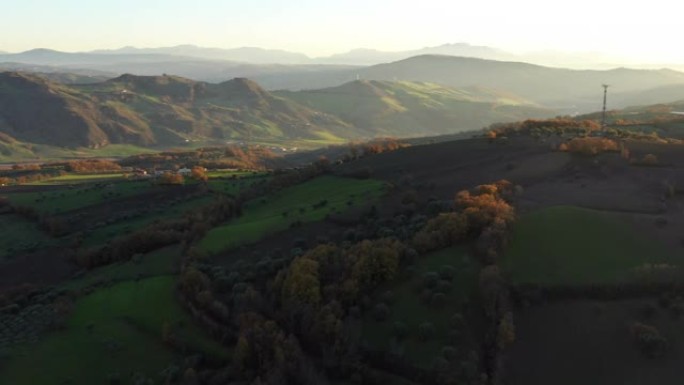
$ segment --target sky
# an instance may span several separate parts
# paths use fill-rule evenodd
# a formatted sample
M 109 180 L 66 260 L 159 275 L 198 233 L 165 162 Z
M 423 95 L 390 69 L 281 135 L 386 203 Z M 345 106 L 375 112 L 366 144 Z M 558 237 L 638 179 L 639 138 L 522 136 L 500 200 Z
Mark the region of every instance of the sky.
M 651 0 L 647 2 L 620 2 L 593 0 L 556 1 L 522 0 L 508 1 L 478 0 L 463 1 L 455 0 L 336 0 L 92 0 L 0 0 L 0 51 L 16 52 L 37 48 L 46 48 L 67 51 L 119 48 L 124 46 L 153 47 L 187 44 L 225 48 L 252 46 L 301 52 L 313 57 L 328 55 L 362 47 L 393 51 L 460 42 L 490 46 L 517 53 L 541 50 L 557 50 L 575 52 L 598 51 L 643 62 L 684 62 L 684 52 L 679 43 L 682 6 L 671 0 Z

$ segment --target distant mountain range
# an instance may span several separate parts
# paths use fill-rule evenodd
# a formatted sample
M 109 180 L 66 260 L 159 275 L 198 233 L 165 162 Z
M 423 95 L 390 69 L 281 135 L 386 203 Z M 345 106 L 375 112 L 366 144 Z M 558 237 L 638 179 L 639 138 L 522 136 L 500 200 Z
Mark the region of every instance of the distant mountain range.
M 386 63 L 367 66 L 320 64 L 279 64 L 245 63 L 236 60 L 299 62 L 304 61 L 305 56 L 284 51 L 244 48 L 231 50 L 209 49 L 192 46 L 149 49 L 125 48 L 119 50 L 84 53 L 69 53 L 40 49 L 14 54 L 0 55 L 0 70 L 36 72 L 63 83 L 93 83 L 125 73 L 148 76 L 171 74 L 199 81 L 218 83 L 237 77 L 244 77 L 252 79 L 268 90 L 299 90 L 335 87 L 354 80 L 405 81 L 431 82 L 451 87 L 484 87 L 521 96 L 543 106 L 567 113 L 581 113 L 595 110 L 601 106 L 601 83 L 611 84 L 611 102 L 613 107 L 623 107 L 628 104 L 650 104 L 649 97 L 658 96 L 657 91 L 650 90 L 684 83 L 684 74 L 670 70 L 644 70 L 620 68 L 609 70 L 575 70 L 542 66 L 514 61 L 492 60 L 461 56 L 439 55 L 423 55 Z M 421 52 L 434 51 L 472 55 L 506 57 L 506 53 L 494 49 L 463 44 L 453 44 L 437 47 L 391 54 L 395 57 Z M 388 58 L 387 53 L 370 50 L 356 51 L 322 60 L 337 61 L 336 57 L 357 58 L 349 61 L 363 62 L 370 56 Z
M 343 65 L 366 66 L 396 61 L 423 55 L 441 55 L 470 57 L 493 60 L 525 62 L 555 67 L 579 69 L 607 69 L 627 66 L 638 68 L 663 68 L 684 69 L 684 63 L 638 63 L 632 60 L 598 52 L 567 52 L 555 50 L 545 50 L 516 54 L 492 47 L 459 43 L 441 45 L 401 51 L 385 51 L 369 48 L 359 48 L 329 56 L 311 57 L 301 53 L 277 49 L 266 49 L 257 47 L 221 48 L 209 48 L 189 44 L 166 47 L 140 48 L 129 46 L 116 49 L 103 49 L 85 52 L 69 53 L 40 48 L 18 53 L 0 52 L 0 61 L 15 61 L 30 64 L 61 65 L 75 62 L 99 62 L 111 60 L 114 55 L 116 62 L 125 62 L 147 60 L 163 61 L 198 60 L 226 61 L 247 64 L 270 64 L 303 65 L 328 64 Z M 109 55 L 109 59 L 100 56 Z
M 356 81 L 335 88 L 313 91 L 270 93 L 251 80 L 239 78 L 216 84 L 195 81 L 177 76 L 159 76 L 153 77 L 125 75 L 96 84 L 70 85 L 60 84 L 32 74 L 6 72 L 0 74 L 0 151 L 7 158 L 18 148 L 26 149 L 36 144 L 46 146 L 99 148 L 112 144 L 128 144 L 151 147 L 183 146 L 190 142 L 222 144 L 231 141 L 247 141 L 259 143 L 293 142 L 320 145 L 381 136 L 415 137 L 460 132 L 482 128 L 494 122 L 516 120 L 527 117 L 548 117 L 556 113 L 516 96 L 485 89 L 460 90 L 428 83 Z
M 327 64 L 364 66 L 400 60 L 414 56 L 432 54 L 473 57 L 497 60 L 513 60 L 516 56 L 500 50 L 484 46 L 475 46 L 464 43 L 457 43 L 411 50 L 394 52 L 363 48 L 325 57 L 312 58 L 300 53 L 254 47 L 244 47 L 229 49 L 200 47 L 193 45 L 180 45 L 171 47 L 139 48 L 129 46 L 118 49 L 71 53 L 41 48 L 18 53 L 10 54 L 0 51 L 0 62 L 11 61 L 30 64 L 53 65 L 103 64 L 113 61 L 120 63 L 129 62 L 137 63 L 154 61 L 158 62 L 200 59 L 206 60 L 256 64 L 291 64 L 304 65 Z

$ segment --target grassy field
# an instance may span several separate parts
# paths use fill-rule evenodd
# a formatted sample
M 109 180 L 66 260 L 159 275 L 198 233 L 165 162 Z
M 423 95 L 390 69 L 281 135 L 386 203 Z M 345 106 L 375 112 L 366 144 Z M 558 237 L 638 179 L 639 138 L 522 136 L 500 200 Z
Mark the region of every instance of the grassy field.
M 375 180 L 360 180 L 328 176 L 324 176 L 278 192 L 261 199 L 249 202 L 243 210 L 243 215 L 225 225 L 212 229 L 199 244 L 200 248 L 209 253 L 215 253 L 225 249 L 255 242 L 266 235 L 286 229 L 295 221 L 310 222 L 321 220 L 329 213 L 343 210 L 349 206 L 370 202 L 378 198 L 383 193 L 383 183 Z M 311 207 L 323 200 L 328 200 L 324 206 L 317 208 Z
M 77 188 L 61 188 L 57 190 L 53 190 L 10 193 L 6 195 L 10 202 L 19 205 L 32 207 L 41 213 L 58 214 L 104 202 L 113 198 L 120 198 L 135 195 L 143 192 L 153 186 L 147 181 L 125 181 L 121 182 L 112 183 L 109 187 L 89 185 L 80 186 Z
M 248 170 L 211 170 L 206 172 L 207 177 L 211 179 L 218 178 L 232 178 L 230 177 L 240 178 L 254 176 L 264 174 L 263 172 L 260 172 Z
M 64 289 L 76 291 L 91 286 L 115 282 L 175 274 L 178 270 L 178 263 L 180 259 L 180 246 L 174 245 L 145 254 L 138 260 L 132 260 L 110 264 L 87 272 L 84 276 L 68 281 L 62 285 Z
M 113 373 L 120 373 L 123 384 L 132 384 L 131 373 L 140 373 L 161 384 L 159 372 L 183 356 L 162 342 L 162 328 L 164 323 L 169 323 L 177 340 L 195 350 L 219 359 L 227 359 L 228 353 L 196 327 L 174 298 L 174 277 L 164 276 L 136 281 L 129 281 L 98 290 L 78 300 L 64 330 L 54 332 L 36 344 L 26 347 L 25 354 L 12 356 L 0 372 L 0 383 L 16 385 L 51 384 L 91 385 L 108 383 L 108 376 Z
M 113 173 L 103 174 L 68 174 L 62 175 L 32 184 L 46 184 L 50 185 L 61 184 L 87 183 L 98 182 L 102 182 L 118 180 L 123 180 L 125 174 L 121 173 Z
M 440 356 L 442 348 L 447 345 L 455 346 L 460 354 L 467 355 L 470 349 L 476 349 L 475 344 L 464 336 L 456 342 L 449 337 L 451 317 L 456 313 L 461 313 L 467 320 L 468 316 L 463 304 L 472 297 L 476 287 L 478 267 L 471 257 L 467 255 L 465 248 L 452 247 L 422 256 L 416 261 L 414 273 L 408 277 L 401 277 L 380 291 L 390 290 L 394 299 L 391 303 L 387 303 L 391 313 L 385 321 L 375 320 L 372 310 L 363 317 L 361 336 L 371 347 L 377 350 L 390 351 L 393 341 L 395 322 L 402 322 L 407 328 L 407 337 L 401 342 L 400 349 L 404 357 L 417 366 L 429 368 L 435 359 Z M 422 283 L 424 275 L 430 272 L 439 273 L 446 269 L 446 265 L 452 267 L 455 274 L 452 279 L 447 279 L 450 283 L 450 289 L 445 292 L 444 305 L 438 306 L 422 299 Z M 434 325 L 434 336 L 424 341 L 419 338 L 419 325 L 427 321 Z M 471 339 L 473 334 L 461 329 L 462 334 L 470 334 Z M 441 289 L 432 289 L 434 294 Z
M 221 193 L 233 195 L 237 194 L 241 190 L 248 187 L 257 182 L 267 179 L 268 175 L 253 176 L 252 172 L 236 179 L 221 177 L 210 178 L 207 182 L 208 186 L 214 191 Z
M 656 241 L 648 239 L 627 224 L 598 211 L 566 206 L 559 206 L 533 212 L 521 218 L 515 225 L 512 240 L 502 260 L 502 264 L 515 283 L 530 283 L 546 285 L 573 284 L 594 284 L 619 282 L 628 278 L 632 269 L 643 264 L 673 261 L 666 249 Z
M 175 205 L 171 205 L 166 208 L 161 208 L 155 211 L 133 219 L 119 222 L 97 228 L 87 235 L 84 240 L 84 247 L 93 246 L 105 243 L 115 238 L 138 230 L 158 220 L 162 220 L 176 217 L 180 217 L 189 210 L 209 204 L 213 200 L 212 196 L 208 195 L 187 200 Z
M 39 229 L 36 224 L 21 217 L 14 215 L 6 214 L 0 216 L 0 260 L 12 256 L 18 252 L 47 247 L 58 242 L 50 237 Z

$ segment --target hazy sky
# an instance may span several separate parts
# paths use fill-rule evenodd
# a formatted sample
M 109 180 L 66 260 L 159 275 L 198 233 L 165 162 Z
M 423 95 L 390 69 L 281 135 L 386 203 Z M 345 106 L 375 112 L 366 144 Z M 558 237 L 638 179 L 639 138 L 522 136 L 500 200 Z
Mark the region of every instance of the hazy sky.
M 386 50 L 403 50 L 454 42 L 488 45 L 516 52 L 544 49 L 575 51 L 599 51 L 630 56 L 642 61 L 684 61 L 684 51 L 679 43 L 682 34 L 680 5 L 671 0 L 652 0 L 645 2 L 586 0 L 565 1 L 509 0 L 504 1 L 470 0 L 424 0 L 402 1 L 376 0 L 125 0 L 0 0 L 0 50 L 15 52 L 40 47 L 69 51 L 115 48 L 130 45 L 141 47 L 166 46 L 185 44 L 229 48 L 243 46 L 256 46 L 297 51 L 313 56 L 325 55 L 360 47 L 368 47 Z

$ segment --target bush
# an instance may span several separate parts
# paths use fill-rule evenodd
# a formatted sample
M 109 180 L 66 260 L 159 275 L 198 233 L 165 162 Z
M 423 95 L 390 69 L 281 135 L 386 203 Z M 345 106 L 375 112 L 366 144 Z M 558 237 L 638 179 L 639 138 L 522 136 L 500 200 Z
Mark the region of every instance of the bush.
M 393 325 L 393 334 L 398 340 L 402 340 L 408 336 L 409 332 L 408 326 L 403 322 L 399 321 L 395 321 Z
M 439 292 L 444 293 L 448 293 L 452 290 L 452 285 L 450 281 L 446 280 L 440 280 L 438 283 L 436 290 Z
M 661 335 L 659 330 L 655 327 L 638 322 L 634 322 L 629 329 L 634 343 L 638 350 L 645 356 L 649 358 L 656 358 L 661 357 L 665 354 L 667 347 L 667 340 Z
M 449 265 L 443 265 L 440 270 L 439 273 L 441 279 L 446 280 L 451 280 L 455 277 L 456 273 L 456 269 L 453 266 Z
M 458 350 L 455 347 L 451 346 L 446 346 L 444 347 L 443 347 L 441 352 L 443 357 L 448 360 L 452 361 L 456 359 L 458 354 Z
M 433 324 L 430 322 L 424 322 L 419 325 L 418 332 L 419 337 L 422 341 L 426 341 L 430 339 L 434 336 L 435 332 L 435 328 Z
M 439 281 L 439 275 L 435 272 L 428 272 L 423 275 L 423 286 L 426 288 L 435 288 L 437 285 Z
M 439 308 L 441 308 L 445 306 L 446 302 L 446 295 L 443 293 L 438 292 L 434 294 L 433 294 L 430 302 L 432 306 Z
M 380 322 L 384 321 L 389 317 L 390 311 L 389 307 L 385 304 L 383 303 L 379 303 L 374 307 L 373 312 L 373 316 L 376 321 Z

